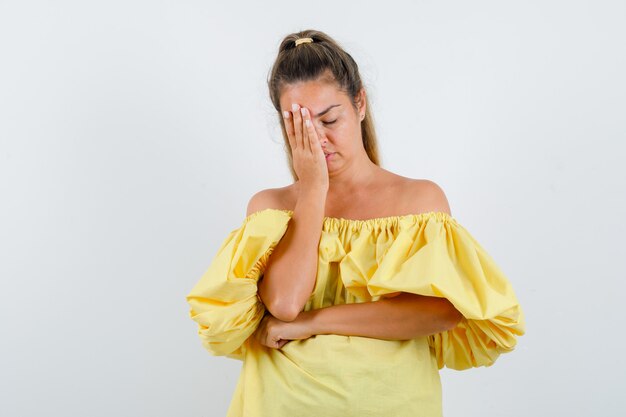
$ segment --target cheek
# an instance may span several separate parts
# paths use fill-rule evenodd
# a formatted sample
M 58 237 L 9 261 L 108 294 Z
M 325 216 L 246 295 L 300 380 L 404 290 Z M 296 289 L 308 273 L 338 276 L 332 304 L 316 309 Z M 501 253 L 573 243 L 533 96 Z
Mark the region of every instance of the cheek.
M 360 126 L 358 131 L 355 126 L 351 124 L 347 123 L 342 124 L 337 126 L 329 131 L 329 135 L 333 135 L 342 140 L 347 141 L 354 137 L 358 135 L 360 131 Z

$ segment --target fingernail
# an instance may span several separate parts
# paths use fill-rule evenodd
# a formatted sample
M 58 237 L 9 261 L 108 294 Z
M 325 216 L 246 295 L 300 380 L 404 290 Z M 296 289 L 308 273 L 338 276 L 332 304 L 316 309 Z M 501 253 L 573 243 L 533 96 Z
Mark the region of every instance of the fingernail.
M 298 104 L 293 103 L 292 105 L 292 109 L 295 113 L 296 110 L 297 112 L 299 108 Z
M 301 114 L 304 116 L 306 116 L 307 113 L 306 108 L 301 108 L 300 111 L 301 109 Z
M 305 123 L 307 127 L 311 127 L 310 126 L 311 123 L 309 119 L 305 119 Z
M 283 115 L 285 119 L 288 119 L 289 117 L 289 112 L 287 111 L 283 111 Z

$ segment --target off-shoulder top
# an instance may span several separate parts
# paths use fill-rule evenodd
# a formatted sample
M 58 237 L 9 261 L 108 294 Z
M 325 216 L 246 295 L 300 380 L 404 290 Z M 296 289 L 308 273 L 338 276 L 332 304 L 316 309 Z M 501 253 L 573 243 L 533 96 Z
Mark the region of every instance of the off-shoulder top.
M 186 297 L 190 307 L 189 317 L 198 324 L 198 334 L 204 347 L 210 354 L 225 356 L 243 361 L 242 370 L 228 412 L 228 417 L 251 416 L 343 416 L 442 416 L 441 386 L 438 371 L 443 367 L 459 370 L 482 366 L 491 366 L 499 355 L 514 350 L 518 337 L 525 333 L 524 315 L 508 279 L 486 251 L 454 217 L 444 212 L 431 212 L 360 220 L 324 217 L 319 245 L 318 266 L 315 287 L 303 311 L 335 305 L 376 301 L 399 291 L 448 299 L 464 317 L 452 330 L 408 340 L 387 340 L 364 337 L 327 334 L 289 342 L 279 349 L 264 347 L 252 335 L 267 311 L 257 292 L 257 284 L 274 249 L 287 230 L 293 210 L 268 208 L 251 214 L 225 238 L 206 271 Z

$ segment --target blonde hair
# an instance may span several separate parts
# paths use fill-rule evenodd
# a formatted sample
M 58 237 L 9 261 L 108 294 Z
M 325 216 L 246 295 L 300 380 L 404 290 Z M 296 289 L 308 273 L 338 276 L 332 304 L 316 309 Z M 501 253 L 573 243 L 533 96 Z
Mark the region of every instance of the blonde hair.
M 290 171 L 294 181 L 298 179 L 293 167 L 291 148 L 282 115 L 279 101 L 281 90 L 285 85 L 301 81 L 316 80 L 324 76 L 325 72 L 329 71 L 338 87 L 350 97 L 353 107 L 357 110 L 357 103 L 356 98 L 363 85 L 357 64 L 351 56 L 334 40 L 323 32 L 314 30 L 305 30 L 287 35 L 281 42 L 277 57 L 268 76 L 268 86 L 272 103 L 277 112 L 284 140 Z M 380 159 L 375 128 L 367 93 L 365 94 L 366 108 L 365 116 L 361 123 L 361 131 L 364 148 L 370 160 L 375 164 L 380 166 Z M 296 47 L 295 41 L 301 38 L 311 38 L 314 42 L 302 43 Z

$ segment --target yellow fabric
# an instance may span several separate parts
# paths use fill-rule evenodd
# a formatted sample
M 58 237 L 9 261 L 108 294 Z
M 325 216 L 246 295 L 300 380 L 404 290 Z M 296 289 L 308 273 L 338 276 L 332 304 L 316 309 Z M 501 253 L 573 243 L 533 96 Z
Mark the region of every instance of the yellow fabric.
M 375 301 L 400 291 L 423 295 L 447 298 L 465 316 L 453 330 L 409 340 L 385 340 L 358 336 L 316 335 L 308 339 L 290 341 L 278 350 L 260 345 L 252 335 L 266 311 L 257 293 L 257 283 L 262 275 L 270 255 L 286 231 L 293 210 L 267 209 L 251 214 L 227 236 L 207 270 L 187 296 L 190 318 L 198 323 L 198 333 L 205 348 L 213 355 L 221 355 L 244 361 L 242 369 L 227 417 L 252 416 L 415 416 L 433 417 L 442 416 L 440 370 L 443 366 L 459 370 L 481 366 L 491 366 L 500 354 L 513 350 L 518 336 L 525 334 L 524 316 L 510 283 L 491 257 L 455 218 L 443 212 L 434 212 L 360 220 L 325 217 L 319 244 L 318 271 L 314 289 L 304 311 L 340 304 Z

